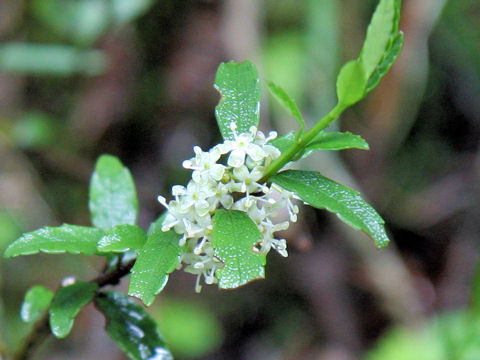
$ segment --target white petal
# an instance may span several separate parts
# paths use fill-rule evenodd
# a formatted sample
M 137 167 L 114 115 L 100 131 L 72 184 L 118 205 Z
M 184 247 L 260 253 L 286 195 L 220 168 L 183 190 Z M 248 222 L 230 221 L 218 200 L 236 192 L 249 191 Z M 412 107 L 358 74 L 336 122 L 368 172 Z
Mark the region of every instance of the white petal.
M 195 201 L 195 209 L 198 215 L 201 216 L 208 214 L 210 207 L 209 203 L 205 200 Z
M 247 167 L 243 165 L 239 167 L 238 167 L 233 170 L 233 174 L 236 179 L 240 181 L 243 181 L 248 178 L 250 174 Z
M 247 148 L 246 149 L 247 154 L 255 161 L 259 161 L 267 157 L 267 153 L 259 146 L 254 144 L 248 144 Z
M 223 176 L 225 171 L 225 167 L 222 165 L 218 164 L 214 164 L 209 171 L 210 176 L 217 181 L 219 181 L 221 180 Z
M 186 188 L 184 186 L 178 185 L 174 185 L 172 188 L 172 195 L 175 196 L 185 195 L 186 193 Z
M 236 149 L 231 152 L 229 157 L 228 160 L 228 165 L 235 168 L 239 167 L 243 165 L 245 161 L 245 152 L 240 149 Z

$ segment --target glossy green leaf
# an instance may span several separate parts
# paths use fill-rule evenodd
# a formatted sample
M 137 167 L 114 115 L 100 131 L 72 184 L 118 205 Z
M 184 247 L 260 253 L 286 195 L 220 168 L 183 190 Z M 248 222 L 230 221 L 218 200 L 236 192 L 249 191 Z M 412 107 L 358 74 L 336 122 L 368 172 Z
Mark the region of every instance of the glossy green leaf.
M 361 63 L 356 60 L 352 60 L 343 66 L 337 78 L 336 88 L 337 92 L 338 103 L 346 107 L 354 104 L 363 98 L 366 90 L 367 78 Z
M 282 153 L 294 145 L 296 141 L 296 134 L 293 132 L 288 132 L 288 133 L 278 137 L 268 143 L 274 146 L 282 152 Z
M 77 283 L 60 288 L 54 298 L 50 310 L 50 326 L 53 334 L 58 338 L 63 338 L 67 336 L 73 327 L 74 319 L 81 309 L 92 300 L 98 287 L 97 283 L 83 282 L 75 282 Z
M 134 181 L 129 171 L 116 157 L 109 155 L 102 155 L 97 161 L 95 169 L 90 183 L 89 206 L 93 224 L 97 227 L 104 230 L 108 230 L 118 225 L 133 225 L 137 222 L 138 208 L 138 201 Z
M 131 360 L 173 360 L 171 353 L 166 347 L 163 339 L 157 329 L 157 325 L 154 320 L 150 317 L 143 307 L 132 299 L 120 292 L 112 292 L 100 293 L 95 299 L 95 303 L 97 307 L 104 315 L 106 319 L 106 331 L 117 344 L 128 356 Z
M 151 223 L 148 229 L 147 234 L 149 236 L 156 232 L 162 231 L 161 228 L 164 220 L 167 214 L 167 212 L 164 212 L 163 214 L 158 217 L 155 221 Z
M 367 31 L 367 35 L 360 54 L 359 60 L 363 67 L 367 80 L 372 75 L 384 58 L 385 54 L 391 45 L 393 38 L 397 36 L 400 14 L 401 0 L 381 0 L 376 8 Z
M 45 227 L 29 233 L 24 234 L 7 248 L 4 254 L 6 258 L 22 255 L 29 255 L 41 252 L 53 254 L 66 253 L 91 255 L 97 253 L 97 245 L 104 234 L 102 230 L 90 227 L 64 224 L 59 227 Z
M 119 252 L 121 253 L 132 250 L 136 250 L 142 248 L 146 241 L 147 236 L 141 228 L 135 225 L 119 225 L 109 230 L 108 230 L 98 243 L 98 251 L 103 252 Z
M 373 238 L 378 248 L 384 247 L 388 244 L 389 240 L 384 227 L 384 221 L 374 209 L 367 203 L 363 200 L 358 192 L 324 177 L 317 172 L 293 170 L 287 170 L 272 177 L 270 180 L 285 189 L 294 192 L 304 201 L 314 207 L 321 209 L 325 209 L 334 213 L 343 221 L 355 229 L 364 231 L 368 235 Z
M 219 279 L 219 287 L 224 289 L 231 288 L 235 288 L 257 279 L 264 278 L 264 266 L 266 261 L 266 257 L 253 251 L 254 246 L 262 239 L 262 235 L 255 224 L 245 212 L 230 210 L 217 210 L 213 218 L 213 230 L 212 235 L 214 251 L 215 256 L 221 260 L 224 264 L 223 268 L 217 270 L 216 274 Z
M 261 91 L 259 79 L 257 71 L 255 67 L 251 62 L 247 61 L 240 63 L 231 61 L 220 65 L 217 71 L 214 85 L 221 95 L 220 101 L 216 108 L 215 113 L 219 128 L 224 139 L 234 140 L 233 132 L 230 126 L 233 121 L 237 126 L 236 133 L 244 133 L 249 131 L 250 127 L 254 126 L 258 128 L 260 113 L 260 105 Z
M 290 98 L 290 97 L 282 88 L 270 81 L 267 81 L 267 87 L 270 92 L 275 98 L 287 111 L 298 123 L 300 128 L 300 133 L 305 128 L 305 122 L 301 113 L 297 105 L 294 100 Z
M 179 257 L 185 249 L 179 246 L 179 242 L 181 235 L 176 234 L 173 230 L 168 232 L 156 232 L 149 236 L 145 245 L 140 251 L 134 266 L 131 271 L 131 275 L 129 289 L 129 295 L 140 298 L 147 306 L 151 305 L 155 299 L 155 295 L 162 291 L 168 280 L 168 274 L 174 271 L 179 262 Z
M 368 92 L 375 88 L 383 77 L 389 70 L 394 63 L 397 58 L 402 50 L 404 37 L 402 31 L 396 36 L 394 37 L 391 45 L 384 55 L 384 57 L 380 63 L 371 75 L 367 83 L 367 92 Z
M 337 150 L 352 149 L 352 148 L 365 150 L 369 150 L 369 145 L 361 136 L 353 134 L 349 132 L 320 132 L 314 139 L 306 148 L 307 151 L 312 150 Z
M 49 307 L 54 296 L 54 292 L 42 286 L 33 286 L 26 294 L 21 309 L 21 317 L 23 321 L 28 322 L 35 322 L 39 318 L 43 311 Z
M 5 43 L 0 46 L 0 71 L 32 75 L 44 75 L 67 76 L 78 74 L 93 75 L 98 75 L 103 73 L 107 67 L 107 60 L 104 53 L 99 50 L 81 50 L 73 46 L 46 44 L 22 43 L 17 42 L 15 43 Z

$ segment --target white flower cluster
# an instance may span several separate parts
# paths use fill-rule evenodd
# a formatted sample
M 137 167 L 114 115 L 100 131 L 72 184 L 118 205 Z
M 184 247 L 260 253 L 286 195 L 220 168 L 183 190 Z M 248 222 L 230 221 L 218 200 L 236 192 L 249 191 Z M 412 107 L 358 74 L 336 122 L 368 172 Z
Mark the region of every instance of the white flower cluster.
M 273 131 L 267 137 L 253 126 L 248 133 L 236 134 L 236 124 L 232 123 L 230 127 L 234 135 L 234 140 L 228 140 L 205 152 L 198 146 L 194 147 L 195 157 L 183 162 L 183 167 L 193 170 L 192 177 L 186 187 L 178 185 L 172 187 L 173 200 L 167 203 L 165 197 L 159 196 L 158 201 L 168 209 L 162 228 L 165 232 L 173 228 L 177 233 L 183 235 L 180 241 L 181 246 L 187 245 L 186 251 L 182 256 L 180 264 L 186 264 L 185 271 L 197 275 L 196 292 L 201 290 L 200 280 L 203 275 L 206 284 L 216 283 L 215 271 L 223 267 L 223 263 L 214 256 L 211 236 L 213 228 L 212 217 L 218 208 L 245 211 L 255 223 L 264 237 L 253 249 L 261 254 L 266 254 L 273 248 L 283 256 L 288 256 L 285 239 L 277 239 L 273 236 L 276 231 L 285 230 L 289 227 L 289 221 L 274 223 L 272 217 L 276 217 L 278 208 L 287 208 L 291 222 L 297 221 L 298 206 L 292 204 L 293 194 L 273 184 L 269 186 L 258 182 L 262 177 L 266 168 L 272 161 L 280 156 L 280 150 L 267 143 L 278 135 Z M 227 166 L 217 162 L 222 158 L 226 160 Z

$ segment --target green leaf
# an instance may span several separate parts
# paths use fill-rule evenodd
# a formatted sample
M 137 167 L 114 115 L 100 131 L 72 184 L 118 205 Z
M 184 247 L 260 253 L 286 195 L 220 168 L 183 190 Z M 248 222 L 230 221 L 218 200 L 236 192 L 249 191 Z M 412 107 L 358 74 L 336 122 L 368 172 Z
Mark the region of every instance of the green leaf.
M 282 152 L 282 153 L 294 145 L 296 141 L 296 134 L 293 132 L 288 132 L 288 133 L 278 137 L 268 143 L 274 146 Z
M 137 360 L 173 360 L 171 353 L 166 347 L 163 339 L 159 333 L 155 322 L 142 307 L 132 299 L 120 292 L 111 292 L 100 293 L 95 300 L 95 304 L 104 315 L 106 319 L 106 331 L 122 350 L 127 354 L 130 359 Z
M 321 132 L 307 145 L 306 150 L 340 150 L 356 148 L 356 149 L 369 150 L 369 145 L 361 136 L 353 134 L 349 132 Z
M 151 223 L 148 229 L 147 234 L 149 236 L 156 232 L 162 231 L 161 228 L 164 220 L 167 214 L 167 212 L 164 212 L 163 214 L 158 217 L 155 221 Z
M 98 287 L 97 283 L 83 282 L 75 282 L 77 283 L 60 288 L 54 298 L 50 310 L 50 326 L 53 334 L 58 338 L 63 338 L 67 336 L 73 327 L 74 319 L 81 309 L 92 300 Z
M 108 2 L 104 1 L 87 1 L 65 0 L 33 0 L 31 3 L 31 13 L 35 19 L 47 28 L 54 34 L 56 38 L 60 37 L 76 44 L 86 47 L 93 45 L 94 41 L 108 28 L 110 14 Z
M 389 70 L 399 55 L 402 49 L 404 37 L 401 31 L 393 40 L 391 45 L 384 55 L 384 57 L 373 73 L 371 75 L 367 83 L 367 87 L 366 91 L 368 92 L 375 88 L 383 77 Z
M 129 171 L 116 157 L 109 155 L 102 155 L 97 161 L 95 169 L 90 183 L 89 206 L 93 224 L 97 227 L 104 230 L 108 230 L 118 225 L 135 225 L 138 213 L 138 203 L 134 181 Z
M 133 21 L 147 12 L 155 2 L 154 0 L 113 0 L 111 4 L 112 10 L 113 16 L 114 14 L 114 19 L 117 24 L 122 24 Z
M 401 0 L 381 0 L 378 5 L 373 15 L 369 26 L 367 30 L 367 35 L 360 54 L 359 60 L 363 67 L 367 80 L 372 75 L 384 58 L 385 54 L 391 45 L 393 38 L 397 36 L 400 14 Z
M 179 246 L 179 242 L 181 235 L 176 234 L 173 230 L 168 232 L 156 232 L 149 236 L 145 245 L 140 251 L 136 261 L 131 271 L 131 275 L 128 294 L 140 298 L 149 307 L 155 299 L 155 295 L 162 291 L 168 280 L 168 274 L 174 271 L 179 262 L 179 257 L 185 249 Z
M 355 229 L 363 231 L 373 238 L 378 248 L 384 247 L 388 244 L 389 240 L 384 227 L 384 221 L 374 209 L 367 203 L 363 200 L 358 192 L 324 177 L 317 172 L 293 170 L 287 170 L 272 177 L 270 180 L 285 189 L 294 192 L 304 201 L 314 207 L 327 210 L 336 213 L 340 219 Z
M 170 298 L 162 296 L 161 306 L 156 307 L 152 316 L 156 319 L 160 330 L 173 353 L 180 358 L 187 359 L 191 359 L 208 358 L 207 355 L 211 354 L 222 345 L 224 336 L 222 326 L 215 311 L 210 307 L 204 306 L 198 299 Z
M 299 131 L 302 132 L 305 127 L 305 122 L 301 113 L 297 105 L 294 100 L 290 98 L 290 97 L 283 89 L 272 82 L 267 80 L 267 87 L 270 92 L 277 100 L 287 111 L 299 124 Z
M 478 260 L 476 266 L 476 267 L 474 275 L 473 282 L 471 289 L 471 310 L 472 314 L 476 319 L 480 319 L 480 263 Z
M 69 76 L 77 74 L 94 75 L 102 74 L 107 69 L 107 61 L 104 52 L 99 50 L 80 50 L 76 47 L 63 45 L 24 43 L 14 42 L 16 43 L 5 43 L 0 46 L 0 71 L 32 75 L 44 75 Z
M 216 108 L 215 113 L 220 131 L 224 139 L 233 140 L 234 136 L 229 124 L 233 122 L 237 125 L 237 133 L 244 133 L 249 131 L 250 127 L 254 126 L 258 128 L 260 113 L 260 107 L 261 89 L 257 71 L 255 67 L 251 62 L 247 61 L 241 63 L 231 62 L 223 63 L 218 67 L 214 85 L 221 95 L 220 101 Z
M 105 233 L 105 234 L 98 243 L 98 251 L 103 252 L 119 252 L 121 253 L 132 250 L 136 250 L 142 248 L 146 241 L 147 236 L 141 228 L 135 225 L 118 225 Z
M 41 313 L 49 307 L 54 296 L 54 293 L 48 289 L 42 286 L 34 286 L 26 293 L 24 301 L 21 308 L 21 317 L 23 321 L 29 323 L 34 322 L 40 317 Z
M 345 107 L 347 107 L 354 104 L 363 98 L 366 90 L 367 78 L 361 63 L 356 60 L 352 60 L 343 66 L 337 78 L 337 82 L 336 86 L 337 92 L 338 103 Z
M 53 254 L 66 253 L 91 255 L 97 253 L 97 244 L 105 233 L 103 231 L 95 228 L 75 225 L 64 224 L 59 227 L 45 227 L 29 233 L 24 234 L 7 248 L 4 254 L 6 258 L 22 255 L 28 255 L 35 254 L 39 252 L 43 252 Z
M 221 260 L 224 264 L 224 268 L 216 270 L 216 274 L 219 279 L 219 287 L 223 289 L 236 288 L 256 279 L 264 278 L 264 266 L 266 261 L 266 257 L 253 251 L 254 246 L 262 239 L 262 235 L 255 224 L 245 212 L 230 210 L 217 210 L 213 218 L 213 230 L 212 235 L 214 251 L 215 256 Z

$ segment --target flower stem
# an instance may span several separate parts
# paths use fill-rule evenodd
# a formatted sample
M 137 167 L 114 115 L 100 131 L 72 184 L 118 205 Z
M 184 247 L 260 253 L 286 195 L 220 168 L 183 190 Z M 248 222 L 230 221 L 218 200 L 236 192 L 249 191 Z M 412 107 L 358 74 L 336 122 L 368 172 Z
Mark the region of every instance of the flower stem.
M 264 183 L 272 176 L 276 175 L 279 170 L 280 170 L 299 153 L 304 150 L 306 146 L 310 143 L 318 133 L 326 128 L 339 117 L 346 107 L 338 102 L 337 105 L 308 131 L 298 138 L 295 144 L 282 153 L 280 157 L 273 161 L 266 170 L 263 176 L 259 181 L 260 183 Z

